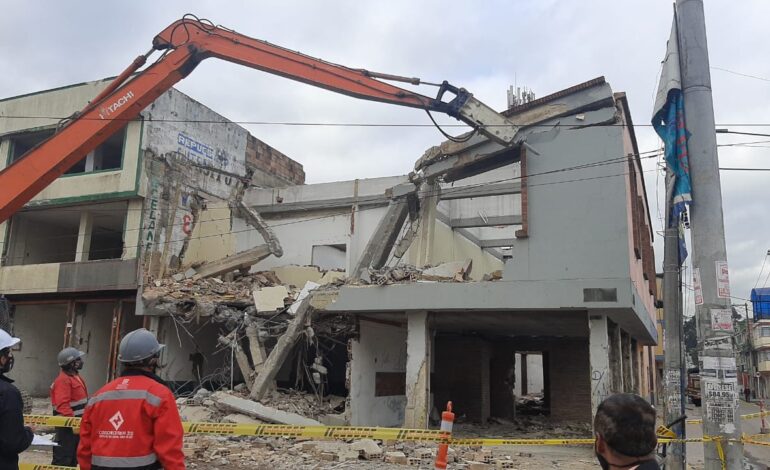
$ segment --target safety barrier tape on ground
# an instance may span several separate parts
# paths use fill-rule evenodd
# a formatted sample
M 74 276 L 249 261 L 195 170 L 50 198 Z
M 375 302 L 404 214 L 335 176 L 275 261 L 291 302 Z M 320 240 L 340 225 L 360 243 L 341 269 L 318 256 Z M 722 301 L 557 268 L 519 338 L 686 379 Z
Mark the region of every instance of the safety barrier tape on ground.
M 760 412 L 745 414 L 739 417 L 744 420 L 755 419 L 763 417 L 767 417 L 770 416 L 770 411 L 763 411 L 765 412 Z M 692 419 L 690 420 L 686 420 L 686 424 L 702 424 L 702 419 Z
M 73 470 L 73 467 L 62 466 L 54 465 L 41 464 L 23 463 L 19 463 L 19 470 Z
M 595 440 L 591 438 L 559 439 L 519 439 L 497 438 L 448 438 L 448 433 L 438 430 L 368 427 L 324 426 L 299 426 L 291 425 L 216 423 L 194 422 L 182 422 L 185 434 L 204 434 L 261 437 L 278 437 L 333 440 L 334 439 L 374 439 L 398 441 L 447 442 L 455 446 L 553 446 L 576 445 L 592 445 Z M 25 415 L 25 423 L 29 425 L 69 427 L 79 428 L 80 418 L 38 415 Z M 692 443 L 714 441 L 718 439 L 706 437 L 685 439 L 659 438 L 658 443 Z M 737 440 L 745 443 L 770 446 L 770 442 L 762 442 L 758 434 Z M 34 467 L 41 469 L 54 467 Z

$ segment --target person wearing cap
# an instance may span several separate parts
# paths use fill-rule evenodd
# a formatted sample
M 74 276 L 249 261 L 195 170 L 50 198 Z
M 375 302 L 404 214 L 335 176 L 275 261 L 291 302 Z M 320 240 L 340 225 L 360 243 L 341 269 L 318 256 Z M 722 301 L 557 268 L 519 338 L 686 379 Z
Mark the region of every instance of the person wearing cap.
M 87 387 L 79 372 L 83 366 L 83 357 L 85 353 L 73 347 L 67 347 L 58 354 L 57 361 L 61 371 L 52 384 L 50 393 L 54 416 L 82 417 L 88 398 Z M 57 427 L 55 440 L 59 444 L 53 448 L 53 454 L 52 465 L 71 466 L 77 466 L 77 449 L 80 437 L 69 427 Z
M 160 353 L 164 345 L 160 344 L 152 333 L 143 328 L 129 333 L 120 341 L 118 359 L 125 367 L 120 377 L 107 384 L 93 395 L 86 406 L 81 423 L 80 440 L 77 456 L 81 470 L 105 470 L 109 469 L 132 470 L 184 470 L 183 430 L 174 395 L 162 379 L 156 375 Z
M 656 426 L 656 411 L 648 402 L 638 395 L 627 393 L 610 395 L 599 406 L 594 420 L 595 446 L 595 454 L 603 470 L 660 470 L 656 459 L 655 450 L 657 445 Z
M 5 375 L 14 367 L 14 357 L 11 349 L 20 343 L 20 339 L 13 337 L 5 331 L 0 328 L 0 469 L 18 470 L 19 454 L 29 447 L 33 439 L 33 431 L 28 427 L 24 426 L 23 403 L 19 390 L 13 385 L 13 381 Z

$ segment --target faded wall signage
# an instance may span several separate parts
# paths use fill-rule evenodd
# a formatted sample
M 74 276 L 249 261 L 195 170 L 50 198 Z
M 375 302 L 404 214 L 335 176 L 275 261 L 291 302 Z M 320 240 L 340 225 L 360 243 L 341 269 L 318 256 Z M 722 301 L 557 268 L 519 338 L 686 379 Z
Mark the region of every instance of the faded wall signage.
M 145 125 L 144 145 L 156 155 L 161 156 L 173 155 L 183 175 L 184 184 L 195 190 L 223 199 L 229 199 L 235 193 L 239 177 L 245 177 L 247 173 L 246 160 L 247 131 L 178 91 L 172 89 L 157 99 L 143 114 L 146 118 Z

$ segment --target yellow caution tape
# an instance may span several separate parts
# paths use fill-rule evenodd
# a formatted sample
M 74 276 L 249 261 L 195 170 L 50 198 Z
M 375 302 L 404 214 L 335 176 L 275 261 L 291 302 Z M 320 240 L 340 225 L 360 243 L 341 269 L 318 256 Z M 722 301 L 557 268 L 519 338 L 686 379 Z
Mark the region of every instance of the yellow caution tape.
M 765 411 L 763 412 L 759 412 L 741 415 L 740 418 L 744 420 L 753 419 L 770 416 L 770 411 Z M 685 421 L 688 424 L 702 424 L 702 419 L 694 419 Z
M 243 424 L 183 422 L 183 427 L 186 434 L 209 434 L 247 436 L 300 438 L 323 439 L 374 439 L 408 441 L 439 442 L 446 440 L 450 433 L 438 430 L 412 429 L 371 427 L 315 426 L 272 425 L 272 424 L 259 425 Z
M 38 415 L 25 415 L 24 420 L 26 425 L 45 426 L 67 427 L 74 428 L 78 428 L 80 423 L 80 418 L 73 417 Z
M 74 467 L 63 466 L 42 464 L 20 463 L 19 466 L 19 470 L 73 470 Z
M 526 446 L 550 446 L 573 445 L 594 445 L 594 438 L 586 439 L 515 439 L 493 438 L 465 439 L 460 438 L 458 439 L 453 438 L 448 442 L 452 445 L 457 446 Z

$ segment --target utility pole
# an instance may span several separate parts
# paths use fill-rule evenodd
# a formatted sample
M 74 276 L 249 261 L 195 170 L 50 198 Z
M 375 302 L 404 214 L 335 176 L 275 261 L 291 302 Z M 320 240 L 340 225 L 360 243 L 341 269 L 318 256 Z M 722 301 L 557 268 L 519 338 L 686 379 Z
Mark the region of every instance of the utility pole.
M 733 332 L 731 313 L 723 214 L 708 54 L 703 0 L 676 0 L 681 73 L 685 115 L 689 134 L 688 147 L 693 200 L 690 214 L 692 246 L 692 258 L 696 307 L 703 418 L 703 435 L 720 441 L 711 440 L 704 442 L 705 470 L 722 470 L 723 466 L 718 447 L 723 450 L 727 469 L 743 469 L 743 447 L 740 441 L 741 427 L 738 410 L 738 392 L 735 347 L 730 337 Z
M 681 303 L 678 220 L 671 220 L 673 205 L 672 197 L 674 182 L 674 176 L 669 172 L 667 180 L 667 190 L 666 225 L 664 239 L 664 258 L 663 262 L 664 274 L 663 296 L 665 348 L 664 353 L 664 417 L 665 423 L 673 422 L 684 414 L 684 373 L 682 348 L 683 344 L 682 331 L 682 316 Z M 683 470 L 685 466 L 685 443 L 673 443 L 669 445 L 670 451 L 666 458 L 666 469 Z M 685 423 L 681 422 L 672 428 L 678 438 L 686 438 Z

